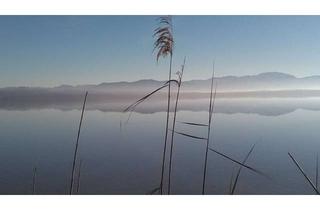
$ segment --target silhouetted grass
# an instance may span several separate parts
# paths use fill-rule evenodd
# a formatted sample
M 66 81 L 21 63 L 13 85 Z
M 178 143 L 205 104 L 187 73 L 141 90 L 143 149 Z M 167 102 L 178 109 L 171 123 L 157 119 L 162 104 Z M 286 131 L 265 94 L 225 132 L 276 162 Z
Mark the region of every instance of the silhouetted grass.
M 70 184 L 69 194 L 71 195 L 73 191 L 73 189 L 74 175 L 76 162 L 78 150 L 79 140 L 81 129 L 81 127 L 83 119 L 85 108 L 88 92 L 86 92 L 85 95 L 83 104 L 82 109 L 79 125 L 78 129 L 77 138 L 74 151 L 73 159 L 72 170 Z
M 233 183 L 234 172 L 235 168 L 233 168 L 232 171 L 229 184 L 229 192 L 228 190 L 229 194 L 233 194 L 230 192 L 232 191 Z
M 128 122 L 132 113 L 136 108 L 137 106 L 145 101 L 158 92 L 167 87 L 172 83 L 179 85 L 179 81 L 171 79 L 163 84 L 162 86 L 158 88 L 146 95 L 136 101 L 130 105 L 126 108 L 125 108 L 123 112 L 130 112 L 127 122 Z M 164 150 L 163 151 L 162 156 L 163 154 L 161 173 L 160 189 L 160 193 L 163 194 L 163 172 L 164 168 L 166 151 L 167 143 L 167 138 L 165 138 Z M 166 130 L 169 130 L 167 127 Z M 166 110 L 169 111 L 171 110 Z
M 317 152 L 316 161 L 316 182 L 315 180 L 316 184 L 316 188 L 318 189 L 318 176 L 319 169 L 318 165 L 319 167 L 318 161 L 319 163 L 318 158 L 318 154 Z
M 186 58 L 184 58 L 184 61 L 182 65 L 181 70 L 180 72 L 177 72 L 178 76 L 178 88 L 176 96 L 174 112 L 173 122 L 171 136 L 171 143 L 170 152 L 169 161 L 168 186 L 168 194 L 172 193 L 171 192 L 171 179 L 172 163 L 172 159 L 174 143 L 174 137 L 176 121 L 177 109 L 179 100 L 180 90 L 182 82 L 183 75 L 185 66 Z
M 146 193 L 148 195 L 156 194 L 155 193 L 160 190 L 160 187 L 157 187 Z
M 233 185 L 231 189 L 231 194 L 234 194 L 238 181 L 241 171 L 242 167 L 242 165 L 241 165 L 237 172 L 235 179 L 235 182 L 234 180 Z M 245 164 L 252 152 L 255 146 L 255 144 L 254 144 L 249 151 L 246 156 L 242 163 L 243 164 Z
M 36 194 L 36 183 L 37 169 L 35 166 L 33 169 L 33 178 L 32 193 L 33 195 Z
M 289 152 L 288 154 L 289 156 L 297 167 L 304 177 L 308 182 L 313 189 L 316 193 L 317 194 L 319 194 L 319 192 L 317 188 L 313 183 L 309 177 L 307 175 L 299 164 L 295 159 Z
M 165 82 L 162 86 L 149 93 L 133 103 L 124 109 L 123 112 L 133 112 L 137 106 L 152 96 L 156 93 L 165 88 L 169 86 L 170 83 L 174 83 L 178 84 L 178 81 L 176 80 L 172 80 Z
M 79 167 L 78 171 L 77 184 L 76 193 L 79 194 L 80 188 L 81 179 L 80 181 L 81 178 L 81 171 L 82 163 L 82 159 L 80 159 Z
M 157 63 L 160 57 L 165 57 L 170 56 L 168 81 L 160 87 L 151 92 L 138 100 L 126 108 L 123 112 L 130 112 L 127 123 L 132 113 L 138 105 L 148 99 L 156 93 L 168 87 L 167 108 L 163 151 L 162 154 L 162 160 L 161 173 L 160 186 L 147 193 L 149 194 L 153 194 L 159 190 L 162 195 L 164 192 L 164 174 L 166 162 L 166 156 L 168 141 L 168 131 L 171 130 L 171 141 L 169 157 L 168 187 L 168 194 L 171 194 L 171 184 L 172 170 L 173 166 L 172 161 L 174 145 L 174 135 L 177 134 L 194 139 L 206 141 L 206 146 L 203 171 L 202 188 L 202 194 L 205 194 L 206 179 L 208 160 L 208 151 L 210 150 L 231 161 L 240 165 L 240 167 L 236 175 L 234 183 L 233 181 L 232 183 L 233 175 L 230 184 L 230 192 L 233 194 L 237 185 L 240 174 L 243 167 L 252 171 L 258 174 L 266 176 L 265 174 L 245 164 L 251 153 L 254 147 L 254 144 L 253 146 L 242 163 L 228 156 L 209 147 L 210 141 L 211 129 L 213 112 L 217 91 L 217 82 L 214 89 L 214 61 L 213 64 L 209 101 L 208 116 L 208 124 L 191 122 L 179 122 L 179 123 L 192 126 L 207 127 L 207 137 L 203 137 L 197 136 L 183 132 L 175 131 L 177 110 L 179 101 L 179 97 L 185 63 L 185 59 L 178 80 L 171 80 L 173 49 L 174 42 L 173 35 L 172 21 L 170 16 L 159 17 L 159 27 L 155 29 L 153 37 L 155 37 L 154 48 L 157 52 L 156 57 Z M 178 87 L 173 115 L 173 120 L 172 129 L 169 129 L 170 108 L 171 96 L 171 83 L 173 82 L 177 83 Z
M 205 158 L 203 176 L 202 191 L 202 195 L 206 194 L 205 193 L 206 176 L 207 172 L 208 153 L 209 145 L 210 141 L 211 125 L 213 112 L 214 104 L 216 96 L 217 82 L 216 85 L 214 95 L 213 94 L 214 73 L 214 62 L 213 64 L 213 68 L 211 81 L 210 96 L 208 114 L 208 128 L 206 145 Z
M 174 133 L 188 137 L 195 139 L 202 140 L 207 140 L 207 138 L 205 137 L 201 137 L 189 134 L 176 131 L 174 131 Z
M 165 57 L 168 55 L 170 56 L 169 71 L 168 77 L 168 81 L 172 80 L 171 79 L 172 66 L 173 52 L 174 41 L 173 37 L 173 33 L 172 20 L 170 16 L 164 16 L 159 18 L 159 26 L 155 31 L 153 37 L 157 38 L 156 39 L 154 45 L 154 50 L 157 50 L 156 60 L 158 61 L 160 57 Z M 160 190 L 161 194 L 163 194 L 163 186 L 164 172 L 166 155 L 167 143 L 168 136 L 169 122 L 170 108 L 171 86 L 170 82 L 169 82 L 168 87 L 167 113 L 166 120 L 166 125 L 164 141 L 164 145 L 162 163 L 161 171 Z
M 205 124 L 197 123 L 189 122 L 185 122 L 177 121 L 180 123 L 188 125 L 199 126 L 206 127 L 209 125 Z
M 206 193 L 205 192 L 206 170 L 207 172 L 207 161 L 209 145 L 210 136 L 212 119 L 214 105 L 216 96 L 217 84 L 216 82 L 216 84 L 214 92 L 213 93 L 214 75 L 214 62 L 213 64 L 213 68 L 211 81 L 210 96 L 209 100 L 208 119 L 208 124 L 199 123 L 191 122 L 183 122 L 179 121 L 179 123 L 192 126 L 207 127 L 207 137 L 201 137 L 186 133 L 182 132 L 175 131 L 173 128 L 172 132 L 172 136 L 175 133 L 194 139 L 201 140 L 205 140 L 206 142 L 205 162 L 203 175 L 202 190 L 202 194 Z M 172 125 L 175 125 L 175 120 L 174 118 L 174 124 Z
M 238 161 L 233 158 L 231 158 L 231 157 L 220 152 L 211 148 L 208 149 L 211 151 L 212 151 L 221 156 L 239 165 L 250 170 L 251 171 L 255 172 L 255 173 L 270 179 L 269 176 L 268 176 L 262 172 L 249 166 Z

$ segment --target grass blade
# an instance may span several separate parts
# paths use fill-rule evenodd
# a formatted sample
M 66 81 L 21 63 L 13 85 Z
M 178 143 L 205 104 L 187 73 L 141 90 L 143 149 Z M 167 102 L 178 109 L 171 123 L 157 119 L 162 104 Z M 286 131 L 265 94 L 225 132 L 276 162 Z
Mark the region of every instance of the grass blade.
M 141 98 L 126 108 L 123 112 L 127 112 L 133 110 L 134 110 L 135 107 L 147 99 L 151 96 L 159 91 L 164 88 L 168 86 L 168 84 L 164 84 L 164 85 L 158 88 L 145 96 Z
M 82 160 L 80 159 L 79 167 L 78 172 L 77 182 L 77 186 L 76 193 L 79 194 L 80 186 L 81 172 Z
M 202 195 L 206 194 L 205 193 L 206 176 L 207 172 L 208 153 L 209 149 L 210 137 L 211 129 L 211 125 L 213 109 L 214 102 L 213 101 L 213 93 L 214 75 L 214 61 L 213 63 L 212 76 L 211 81 L 210 96 L 208 114 L 208 123 L 207 138 L 205 155 L 204 168 L 203 173 L 202 190 Z M 214 97 L 215 99 L 215 94 Z
M 184 124 L 196 126 L 208 127 L 208 125 L 206 124 L 197 123 L 189 122 L 178 121 L 179 123 Z
M 163 187 L 164 177 L 165 167 L 166 153 L 167 149 L 168 133 L 169 126 L 170 110 L 170 106 L 171 88 L 170 82 L 171 80 L 172 60 L 172 52 L 171 50 L 170 56 L 169 75 L 168 82 L 169 80 L 168 88 L 167 105 L 166 122 L 164 139 L 164 143 L 162 157 L 161 173 L 160 182 L 160 193 L 162 196 L 163 192 Z M 159 52 L 157 56 L 157 62 L 159 57 Z
M 317 153 L 316 162 L 316 187 L 318 190 L 318 170 L 319 172 L 318 167 L 318 155 Z
M 169 124 L 170 110 L 171 85 L 172 62 L 173 58 L 173 49 L 174 43 L 173 32 L 172 21 L 171 16 L 163 16 L 158 19 L 160 25 L 155 31 L 153 35 L 155 39 L 154 46 L 154 51 L 157 50 L 156 59 L 158 63 L 160 57 L 165 57 L 170 54 L 169 70 L 168 79 L 168 91 L 167 104 L 166 123 L 164 140 L 164 144 L 162 162 L 161 170 L 160 189 L 160 194 L 163 194 L 163 186 L 164 174 L 166 155 L 168 135 Z
M 32 194 L 35 195 L 36 193 L 36 183 L 37 169 L 35 166 L 33 169 L 33 181 Z
M 236 160 L 226 155 L 211 148 L 208 149 L 223 157 L 233 162 L 238 164 L 239 165 L 244 167 L 256 173 L 265 177 L 269 178 L 268 176 L 258 170 L 251 167 Z
M 155 193 L 160 190 L 160 187 L 156 187 L 156 188 L 146 193 L 147 195 L 151 195 Z
M 79 140 L 81 129 L 81 127 L 83 119 L 85 108 L 88 92 L 86 92 L 85 95 L 83 104 L 82 109 L 81 117 L 80 119 L 79 126 L 78 130 L 76 143 L 74 153 L 73 159 L 72 170 L 70 184 L 69 194 L 71 195 L 73 191 L 74 174 L 75 170 L 75 165 L 77 157 L 78 150 Z
M 236 176 L 231 192 L 231 194 L 234 194 L 237 183 L 241 172 L 242 167 L 241 165 L 237 172 Z M 245 158 L 242 163 L 243 164 L 245 164 L 253 150 L 255 146 L 255 143 L 251 148 L 249 152 L 247 154 Z
M 233 168 L 232 171 L 230 180 L 229 189 L 229 194 L 233 194 L 231 193 L 232 189 L 233 183 L 234 172 L 235 168 Z
M 182 78 L 183 76 L 186 59 L 186 57 L 184 57 L 184 61 L 181 68 L 181 72 L 179 72 L 177 73 L 179 78 L 178 82 L 178 88 L 176 96 L 174 112 L 172 129 L 171 136 L 170 157 L 169 155 L 169 170 L 168 177 L 169 175 L 168 184 L 168 194 L 172 193 L 171 192 L 171 179 L 172 163 L 172 159 L 174 144 L 174 138 L 176 121 L 177 111 L 179 99 L 181 85 L 182 83 Z
M 123 112 L 134 111 L 134 110 L 139 104 L 143 102 L 150 97 L 159 91 L 166 87 L 168 87 L 169 83 L 177 83 L 178 85 L 178 81 L 176 80 L 170 80 L 168 81 L 160 87 L 153 91 L 149 93 L 143 97 L 133 103 L 123 110 Z
M 297 167 L 302 174 L 314 190 L 318 195 L 319 193 L 319 192 L 315 186 L 303 170 L 298 163 L 290 153 L 288 153 L 289 156 Z
M 206 138 L 202 137 L 195 136 L 190 134 L 183 133 L 181 132 L 175 131 L 173 132 L 187 137 L 188 137 L 196 139 L 204 140 L 208 140 Z M 171 129 L 170 131 L 172 131 Z

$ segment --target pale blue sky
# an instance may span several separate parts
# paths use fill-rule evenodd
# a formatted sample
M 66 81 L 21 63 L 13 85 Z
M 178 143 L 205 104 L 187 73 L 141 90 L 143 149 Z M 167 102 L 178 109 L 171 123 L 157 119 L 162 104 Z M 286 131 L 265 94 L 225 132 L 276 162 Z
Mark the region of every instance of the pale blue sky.
M 163 80 L 167 78 L 167 60 L 161 59 L 158 65 L 152 52 L 153 42 L 152 33 L 156 26 L 156 16 L 0 16 L 0 86 L 55 86 L 63 84 L 97 84 L 102 82 L 119 81 L 130 81 L 149 78 Z M 215 58 L 217 75 L 241 75 L 254 74 L 270 71 L 276 71 L 288 73 L 298 76 L 320 75 L 320 16 L 173 16 L 175 42 L 174 71 L 178 70 L 184 56 L 187 56 L 185 79 L 197 79 L 210 77 L 212 59 Z

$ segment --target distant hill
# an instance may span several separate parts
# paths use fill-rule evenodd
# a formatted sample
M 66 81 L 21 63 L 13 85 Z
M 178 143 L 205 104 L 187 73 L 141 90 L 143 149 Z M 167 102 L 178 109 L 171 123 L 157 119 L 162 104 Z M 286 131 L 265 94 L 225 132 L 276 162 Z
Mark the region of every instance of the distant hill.
M 161 86 L 165 82 L 149 79 L 132 82 L 121 82 L 103 83 L 95 85 L 79 85 L 77 86 L 63 85 L 51 88 L 33 87 L 14 87 L 0 88 L 0 103 L 12 103 L 16 100 L 51 101 L 70 101 L 79 100 L 79 96 L 83 95 L 84 91 L 88 91 L 92 99 L 99 100 L 120 101 L 132 101 Z M 320 76 L 313 76 L 298 78 L 292 75 L 278 72 L 269 72 L 256 75 L 240 76 L 227 76 L 214 78 L 218 85 L 218 97 L 295 97 L 320 97 Z M 207 97 L 210 86 L 211 79 L 193 80 L 183 82 L 182 89 L 182 96 L 189 98 L 200 98 Z M 164 98 L 166 94 L 163 92 L 158 94 Z
M 245 91 L 276 90 L 309 89 L 320 89 L 320 76 L 313 76 L 298 78 L 292 75 L 278 72 L 268 72 L 256 75 L 238 76 L 232 76 L 216 77 L 215 79 L 218 83 L 218 87 L 219 91 Z M 71 86 L 62 86 L 59 88 L 68 89 L 85 89 L 98 92 L 103 91 L 103 92 L 116 91 L 126 92 L 139 91 L 149 89 L 151 90 L 160 86 L 165 82 L 161 81 L 154 80 L 148 79 L 150 80 L 141 80 L 133 82 L 123 82 L 103 83 L 96 85 L 84 85 L 69 87 Z M 208 91 L 211 83 L 211 79 L 205 79 L 203 80 L 192 80 L 183 82 L 182 90 L 184 91 L 191 92 Z
M 280 90 L 284 90 L 305 89 L 303 90 L 312 89 L 320 89 L 320 76 L 313 76 L 300 78 L 296 78 L 295 76 L 288 74 L 276 72 L 268 72 L 256 75 L 240 76 L 241 77 L 231 76 L 219 77 L 215 79 L 218 83 L 218 89 L 221 91 L 257 91 Z M 197 90 L 204 91 L 209 88 L 210 83 L 210 79 L 206 80 L 200 80 L 186 81 L 185 85 L 187 89 L 192 89 Z

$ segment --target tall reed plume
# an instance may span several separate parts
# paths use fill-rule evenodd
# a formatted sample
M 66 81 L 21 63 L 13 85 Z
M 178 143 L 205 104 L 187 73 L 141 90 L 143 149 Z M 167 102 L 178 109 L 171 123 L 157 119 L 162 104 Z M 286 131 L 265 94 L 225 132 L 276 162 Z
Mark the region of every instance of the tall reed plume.
M 173 52 L 174 41 L 173 37 L 172 20 L 170 16 L 164 16 L 159 18 L 159 27 L 155 29 L 153 37 L 156 39 L 154 45 L 154 51 L 157 51 L 156 55 L 157 63 L 160 57 L 165 57 L 170 56 L 169 70 L 168 81 L 172 80 L 171 79 L 172 64 Z M 163 194 L 163 183 L 164 175 L 165 163 L 166 155 L 168 130 L 169 122 L 170 104 L 171 86 L 169 82 L 168 89 L 167 111 L 166 122 L 165 134 L 164 141 L 164 145 L 162 163 L 161 175 L 160 186 L 160 193 Z

